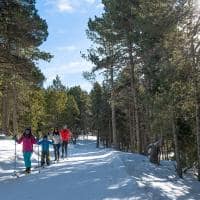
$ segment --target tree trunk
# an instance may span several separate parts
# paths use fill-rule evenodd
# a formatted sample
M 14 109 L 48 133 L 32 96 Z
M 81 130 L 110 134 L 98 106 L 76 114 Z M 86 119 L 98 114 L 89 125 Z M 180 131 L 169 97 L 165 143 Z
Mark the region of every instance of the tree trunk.
M 115 109 L 115 105 L 112 99 L 111 102 L 112 100 L 111 104 L 112 116 L 112 131 L 113 135 L 112 133 L 113 139 L 113 144 L 114 148 L 117 148 L 118 144 L 117 145 L 117 141 L 116 126 L 116 116 Z
M 109 147 L 111 147 L 112 141 L 112 123 L 110 118 L 109 120 Z
M 134 126 L 133 122 L 132 118 L 133 119 L 132 115 L 133 107 L 132 109 L 132 105 L 129 100 L 128 118 L 129 118 L 129 127 L 130 141 L 130 148 L 131 152 L 134 152 L 135 148 L 135 145 L 134 134 L 135 136 L 134 131 L 133 125 Z
M 166 147 L 166 160 L 169 160 L 169 152 L 170 154 L 169 150 L 169 148 L 168 144 L 169 146 L 168 141 L 166 138 L 166 145 L 165 143 Z
M 198 94 L 198 91 L 197 91 L 196 92 L 196 129 L 197 145 L 198 161 L 198 179 L 200 182 L 200 98 Z M 196 89 L 197 90 L 197 84 L 196 85 Z
M 178 137 L 176 129 L 175 118 L 174 113 L 172 113 L 172 130 L 174 139 L 175 149 L 175 154 L 177 166 L 176 167 L 177 173 L 180 178 L 182 178 L 182 169 L 180 157 L 180 151 L 179 146 Z
M 191 54 L 192 60 L 193 72 L 194 76 L 193 78 L 195 90 L 196 110 L 196 128 L 197 146 L 197 147 L 198 167 L 197 165 L 198 169 L 197 168 L 198 173 L 198 179 L 200 182 L 200 101 L 199 84 L 199 72 L 198 67 L 199 69 L 198 62 L 199 57 L 198 59 L 195 58 L 196 52 L 195 53 L 194 39 L 192 35 L 191 46 Z
M 133 58 L 132 44 L 130 42 L 129 47 L 129 53 L 130 65 L 131 81 L 131 88 L 133 103 L 133 131 L 136 135 L 137 141 L 137 150 L 140 154 L 142 152 L 141 143 L 141 139 L 139 127 L 139 119 L 138 110 L 136 90 L 135 75 L 135 67 L 134 63 Z
M 141 138 L 139 124 L 139 118 L 138 111 L 137 100 L 136 93 L 135 91 L 134 93 L 134 100 L 135 114 L 136 129 L 137 143 L 137 151 L 140 153 L 142 153 L 142 147 Z M 134 90 L 136 91 L 136 89 Z
M 98 128 L 97 133 L 97 137 L 96 148 L 99 148 L 99 144 L 100 136 L 100 132 Z
M 116 129 L 116 117 L 115 104 L 114 89 L 114 71 L 112 66 L 110 70 L 111 80 L 111 104 L 112 120 L 112 129 L 113 143 L 113 147 L 116 149 L 118 149 L 117 132 Z
M 9 126 L 9 108 L 8 110 L 9 106 L 9 93 L 7 83 L 4 87 L 2 101 L 2 130 L 4 134 L 8 134 Z
M 17 135 L 18 130 L 17 123 L 17 96 L 16 85 L 14 81 L 13 86 L 13 134 L 16 135 Z

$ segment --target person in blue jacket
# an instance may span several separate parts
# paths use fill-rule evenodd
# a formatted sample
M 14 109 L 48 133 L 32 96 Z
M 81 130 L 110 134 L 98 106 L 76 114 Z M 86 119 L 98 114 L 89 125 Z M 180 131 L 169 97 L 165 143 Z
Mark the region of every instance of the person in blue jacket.
M 53 142 L 49 140 L 48 139 L 47 135 L 44 135 L 42 139 L 38 141 L 38 142 L 37 144 L 42 146 L 41 161 L 41 166 L 44 166 L 46 160 L 46 164 L 49 165 L 50 165 L 50 161 L 49 146 L 51 144 L 53 144 Z

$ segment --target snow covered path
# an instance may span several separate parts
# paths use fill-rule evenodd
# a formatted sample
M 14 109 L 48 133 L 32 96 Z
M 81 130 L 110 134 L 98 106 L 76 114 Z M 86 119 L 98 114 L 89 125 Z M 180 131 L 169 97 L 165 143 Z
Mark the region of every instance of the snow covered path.
M 70 145 L 70 157 L 66 160 L 64 160 L 47 168 L 41 170 L 41 173 L 34 174 L 22 177 L 18 179 L 5 180 L 5 175 L 7 176 L 11 172 L 5 169 L 12 166 L 11 163 L 5 163 L 5 157 L 2 156 L 2 146 L 3 141 L 0 141 L 0 165 L 4 162 L 5 164 L 0 167 L 0 199 L 5 200 L 14 200 L 18 199 L 23 200 L 42 200 L 46 199 L 51 200 L 65 199 L 72 200 L 151 200 L 173 200 L 177 199 L 184 200 L 196 200 L 200 199 L 200 193 L 199 191 L 200 185 L 197 181 L 189 179 L 183 180 L 177 179 L 174 175 L 174 171 L 172 163 L 168 162 L 163 162 L 161 167 L 156 167 L 148 162 L 147 158 L 141 155 L 118 152 L 108 149 L 96 149 L 94 140 L 88 141 L 84 140 L 75 145 Z M 37 154 L 32 157 L 36 161 Z M 19 163 L 18 166 L 23 165 Z
M 19 178 L 12 181 L 8 180 L 0 184 L 0 193 L 3 200 L 13 200 L 20 199 L 27 200 L 31 199 L 44 200 L 44 199 L 53 200 L 60 198 L 75 200 L 79 200 L 112 199 L 130 199 L 133 194 L 133 185 L 130 178 L 127 174 L 125 170 L 121 170 L 123 166 L 120 162 L 118 158 L 112 151 L 100 150 L 96 151 L 94 142 L 87 142 L 85 145 L 84 142 L 69 151 L 73 152 L 73 157 L 63 162 L 53 165 L 48 168 L 42 170 L 41 173 Z

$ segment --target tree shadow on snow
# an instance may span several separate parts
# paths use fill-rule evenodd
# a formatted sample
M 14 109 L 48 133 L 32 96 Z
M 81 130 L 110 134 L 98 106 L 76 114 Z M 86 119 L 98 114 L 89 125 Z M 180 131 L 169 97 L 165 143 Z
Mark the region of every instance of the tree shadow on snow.
M 4 188 L 15 187 L 15 190 L 20 192 L 14 194 L 8 192 L 7 196 L 9 200 L 12 200 L 25 197 L 27 198 L 27 194 L 33 193 L 33 187 L 35 191 L 39 191 L 40 195 L 37 196 L 37 200 L 50 199 L 56 199 L 65 197 L 71 200 L 105 200 L 136 199 L 139 194 L 135 194 L 132 179 L 126 174 L 125 170 L 122 170 L 123 166 L 122 164 L 118 165 L 119 163 L 119 158 L 114 152 L 98 150 L 94 149 L 90 149 L 88 153 L 84 153 L 81 155 L 72 156 L 67 160 L 61 161 L 58 163 L 49 167 L 42 169 L 40 173 L 25 176 L 14 181 L 8 181 L 4 184 L 0 184 L 0 188 L 1 195 L 4 191 Z
M 95 149 L 95 141 L 78 141 L 77 145 L 70 144 L 69 149 L 69 153 L 70 157 L 46 168 L 42 169 L 40 173 L 37 173 L 20 178 L 15 181 L 10 181 L 0 185 L 0 192 L 3 193 L 5 187 L 14 187 L 19 192 L 15 195 L 11 193 L 7 194 L 9 200 L 14 200 L 23 197 L 28 200 L 26 194 L 32 193 L 32 190 L 39 191 L 40 195 L 37 196 L 37 200 L 47 199 L 52 200 L 65 197 L 70 200 L 152 200 L 171 200 L 177 199 L 184 200 L 188 199 L 195 200 L 200 199 L 199 184 L 192 185 L 194 181 L 178 179 L 174 174 L 174 170 L 173 166 L 163 162 L 161 166 L 157 166 L 150 164 L 146 157 L 135 154 L 130 154 L 112 151 L 105 149 Z M 16 184 L 17 182 L 21 184 Z
M 196 200 L 200 199 L 200 190 L 199 192 L 200 183 L 193 179 L 185 177 L 184 179 L 181 179 L 176 176 L 175 173 L 174 165 L 168 161 L 162 161 L 160 166 L 152 165 L 145 156 L 134 154 L 126 154 L 120 153 L 119 156 L 126 167 L 127 173 L 133 177 L 138 186 L 148 194 L 148 199 L 157 199 L 166 200 L 170 199 L 171 200 L 175 199 L 186 200 L 190 199 L 192 200 Z

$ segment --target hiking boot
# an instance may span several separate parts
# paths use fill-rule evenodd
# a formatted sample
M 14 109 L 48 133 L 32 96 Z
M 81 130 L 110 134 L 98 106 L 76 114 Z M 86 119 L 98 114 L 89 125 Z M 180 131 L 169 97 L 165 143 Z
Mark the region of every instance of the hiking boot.
M 29 174 L 31 172 L 31 168 L 29 167 L 27 167 L 25 171 L 25 173 Z

